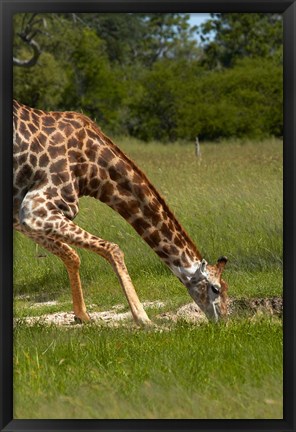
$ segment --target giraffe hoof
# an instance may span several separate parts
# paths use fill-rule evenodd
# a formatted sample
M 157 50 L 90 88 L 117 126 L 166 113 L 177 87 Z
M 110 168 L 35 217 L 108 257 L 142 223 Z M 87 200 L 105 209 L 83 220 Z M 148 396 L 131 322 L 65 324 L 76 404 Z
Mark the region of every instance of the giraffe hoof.
M 82 324 L 83 322 L 79 317 L 75 316 L 74 317 L 75 324 Z
M 75 324 L 81 324 L 91 321 L 91 318 L 88 312 L 87 312 L 84 314 L 85 316 L 81 318 L 75 315 L 74 316 L 74 320 Z
M 154 324 L 148 317 L 146 318 L 147 317 L 143 318 L 137 320 L 137 324 L 139 327 L 146 328 L 151 328 L 155 325 Z

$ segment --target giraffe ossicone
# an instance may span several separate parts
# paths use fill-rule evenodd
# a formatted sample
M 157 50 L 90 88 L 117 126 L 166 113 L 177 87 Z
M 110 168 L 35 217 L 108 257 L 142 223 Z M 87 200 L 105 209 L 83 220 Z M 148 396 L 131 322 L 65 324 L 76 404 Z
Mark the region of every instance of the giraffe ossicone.
M 209 319 L 217 320 L 227 312 L 227 285 L 221 276 L 227 261 L 226 257 L 220 257 L 215 265 L 210 265 L 202 258 L 201 254 L 169 208 L 165 201 L 140 169 L 86 116 L 73 112 L 47 112 L 31 108 L 14 101 L 13 110 L 13 210 L 14 228 L 27 236 L 60 258 L 64 263 L 68 273 L 72 294 L 74 313 L 78 320 L 86 321 L 90 319 L 85 305 L 79 273 L 80 263 L 79 255 L 71 246 L 83 248 L 104 257 L 111 265 L 117 276 L 127 298 L 133 317 L 138 324 L 149 325 L 150 321 L 138 297 L 125 264 L 124 255 L 119 246 L 89 233 L 72 222 L 78 212 L 78 201 L 81 196 L 91 196 L 105 203 L 121 215 L 138 233 L 186 287 L 191 296 Z

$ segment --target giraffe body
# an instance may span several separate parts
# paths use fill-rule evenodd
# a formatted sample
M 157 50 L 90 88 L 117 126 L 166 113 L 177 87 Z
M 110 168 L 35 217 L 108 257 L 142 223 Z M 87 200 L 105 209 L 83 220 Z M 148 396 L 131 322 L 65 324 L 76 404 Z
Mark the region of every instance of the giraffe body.
M 189 293 L 209 318 L 217 319 L 219 315 L 225 313 L 226 291 L 227 286 L 220 277 L 227 259 L 223 256 L 215 266 L 207 266 L 200 253 L 168 207 L 164 200 L 139 168 L 86 116 L 72 112 L 46 112 L 27 107 L 14 101 L 13 135 L 14 141 L 13 219 L 15 228 L 62 259 L 68 271 L 73 299 L 74 313 L 82 321 L 89 319 L 84 302 L 79 274 L 80 260 L 78 255 L 70 246 L 78 246 L 97 253 L 109 261 L 117 275 L 127 297 L 134 319 L 140 324 L 145 324 L 150 322 L 137 295 L 125 265 L 123 253 L 117 245 L 89 233 L 74 224 L 73 220 L 78 212 L 79 197 L 86 195 L 96 198 L 105 203 L 126 219 L 188 289 Z

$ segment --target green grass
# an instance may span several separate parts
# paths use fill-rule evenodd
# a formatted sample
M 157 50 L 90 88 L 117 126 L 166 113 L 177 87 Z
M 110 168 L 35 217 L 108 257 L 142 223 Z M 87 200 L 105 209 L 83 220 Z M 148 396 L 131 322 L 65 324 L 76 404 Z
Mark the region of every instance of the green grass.
M 265 318 L 252 322 L 245 318 L 237 318 L 217 326 L 205 325 L 196 327 L 180 323 L 168 332 L 159 333 L 122 329 L 101 328 L 94 325 L 67 329 L 39 326 L 28 327 L 20 324 L 15 328 L 15 418 L 80 418 L 278 418 L 282 416 L 282 346 L 281 321 Z M 282 296 L 282 142 L 273 139 L 258 143 L 246 142 L 231 142 L 202 145 L 202 160 L 200 165 L 194 156 L 194 146 L 178 144 L 166 146 L 154 143 L 147 145 L 125 139 L 115 141 L 143 170 L 166 199 L 169 205 L 207 260 L 214 263 L 221 254 L 230 258 L 224 276 L 229 284 L 229 295 L 236 298 Z M 125 254 L 127 266 L 141 300 L 164 300 L 167 304 L 165 310 L 172 310 L 190 301 L 186 290 L 128 224 L 116 213 L 101 203 L 89 198 L 82 198 L 76 223 L 94 234 L 119 244 Z M 49 254 L 44 258 L 37 258 L 34 243 L 16 232 L 14 247 L 14 268 L 15 316 L 21 317 L 63 310 L 72 311 L 70 291 L 66 272 L 61 262 Z M 81 275 L 87 305 L 95 304 L 95 310 L 105 310 L 116 304 L 127 304 L 116 277 L 108 264 L 97 256 L 82 250 L 78 250 L 82 260 Z M 59 301 L 55 306 L 36 308 L 33 303 L 49 300 Z M 158 311 L 148 310 L 152 318 Z
M 21 418 L 195 418 L 280 418 L 282 414 L 282 376 L 281 372 L 282 356 L 282 330 L 280 321 L 267 319 L 252 322 L 244 320 L 218 325 L 205 324 L 198 327 L 179 322 L 170 332 L 159 332 L 117 328 L 119 329 L 102 328 L 92 325 L 62 331 L 54 327 L 36 326 L 28 329 L 18 324 L 15 331 L 15 416 Z M 23 387 L 27 389 L 26 397 L 17 390 Z

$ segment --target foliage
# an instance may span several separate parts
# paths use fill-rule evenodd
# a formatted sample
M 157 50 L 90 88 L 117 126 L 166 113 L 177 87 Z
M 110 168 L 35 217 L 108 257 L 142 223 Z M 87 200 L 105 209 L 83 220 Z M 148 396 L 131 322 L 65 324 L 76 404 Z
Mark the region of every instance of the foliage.
M 14 67 L 14 97 L 24 103 L 31 106 L 42 109 L 54 109 L 63 106 L 64 92 L 69 86 L 72 78 L 69 72 L 71 59 L 73 51 L 79 44 L 79 40 L 81 36 L 80 31 L 76 31 L 72 24 L 70 26 L 63 18 L 58 17 L 54 14 L 40 14 L 39 19 L 35 21 L 32 31 L 34 32 L 42 51 L 37 64 L 31 68 L 26 68 Z M 14 17 L 14 57 L 29 58 L 30 54 L 26 45 L 19 40 L 18 35 L 19 32 L 23 32 L 32 18 L 32 14 L 16 14 Z
M 147 14 L 139 13 L 135 14 L 129 13 L 123 13 L 113 14 L 107 13 L 105 14 L 76 14 L 83 24 L 87 24 L 96 31 L 97 36 L 106 42 L 106 50 L 111 63 L 123 65 L 131 65 L 135 63 L 139 63 L 144 67 L 150 68 L 158 59 L 163 58 L 189 55 L 194 56 L 200 54 L 200 51 L 196 45 L 193 35 L 195 28 L 191 28 L 188 22 L 188 14 L 170 13 L 159 13 Z
M 15 68 L 14 77 L 14 93 L 16 98 L 27 103 L 29 105 L 41 108 L 45 110 L 57 106 L 62 102 L 64 89 L 68 84 L 68 77 L 66 72 L 60 64 L 50 52 L 43 52 L 40 56 L 38 63 L 34 68 L 23 69 Z M 49 93 L 48 89 L 52 89 Z
M 117 117 L 119 113 L 117 108 L 120 104 L 124 87 L 120 82 L 119 70 L 114 70 L 108 60 L 103 41 L 97 37 L 94 31 L 88 28 L 83 28 L 79 44 L 72 55 L 70 72 L 72 77 L 65 93 L 64 101 L 66 101 L 68 106 L 72 107 L 77 110 L 82 109 L 100 124 L 104 124 L 107 128 L 110 124 L 116 132 Z
M 131 115 L 134 119 L 133 126 L 129 131 L 131 134 L 148 141 L 153 139 L 162 140 L 176 140 L 176 129 L 177 111 L 175 91 L 177 82 L 175 71 L 175 62 L 169 61 L 164 59 L 155 64 L 152 70 L 143 75 L 141 82 L 142 91 L 137 100 L 135 97 L 130 105 Z
M 192 86 L 184 85 L 183 103 L 180 107 L 178 122 L 178 135 L 193 139 L 195 135 L 199 135 L 201 139 L 210 139 L 235 137 L 261 137 L 271 135 L 282 136 L 282 106 L 273 102 L 277 100 L 282 100 L 282 68 L 269 60 L 263 60 L 259 63 L 255 60 L 245 59 L 238 63 L 235 68 L 228 69 L 205 74 L 197 80 Z
M 30 49 L 19 36 L 30 30 L 30 38 L 35 38 L 42 50 L 36 65 L 30 68 L 14 67 L 14 96 L 23 103 L 43 109 L 82 111 L 92 117 L 108 134 L 129 134 L 147 141 L 155 139 L 169 143 L 178 139 L 195 139 L 196 134 L 203 140 L 217 140 L 230 137 L 245 137 L 282 136 L 282 20 L 280 14 L 214 14 L 201 28 L 204 45 L 199 45 L 193 36 L 196 29 L 189 26 L 188 14 L 106 14 L 16 14 L 14 20 L 14 56 L 22 59 L 31 57 Z
M 282 16 L 276 13 L 213 13 L 210 20 L 201 25 L 201 38 L 206 44 L 203 62 L 210 67 L 230 67 L 234 65 L 237 60 L 245 57 L 256 58 L 274 58 L 280 56 L 282 49 L 283 28 L 282 23 Z M 212 41 L 213 32 L 215 36 Z
M 259 63 L 255 60 L 245 59 L 238 63 L 235 68 L 219 70 L 208 73 L 202 70 L 198 63 L 187 66 L 185 62 L 166 60 L 159 61 L 147 75 L 143 77 L 142 85 L 143 90 L 137 101 L 132 106 L 132 112 L 139 121 L 130 133 L 148 141 L 154 138 L 165 141 L 172 141 L 178 138 L 193 140 L 198 135 L 202 140 L 235 137 L 263 137 L 271 134 L 277 136 L 282 136 L 282 106 L 273 102 L 282 99 L 282 68 L 266 58 Z

